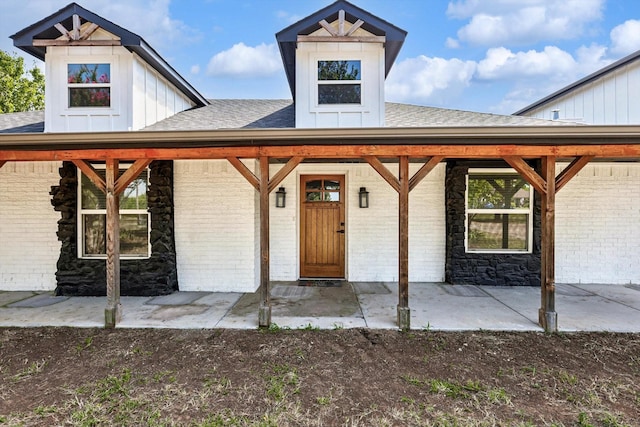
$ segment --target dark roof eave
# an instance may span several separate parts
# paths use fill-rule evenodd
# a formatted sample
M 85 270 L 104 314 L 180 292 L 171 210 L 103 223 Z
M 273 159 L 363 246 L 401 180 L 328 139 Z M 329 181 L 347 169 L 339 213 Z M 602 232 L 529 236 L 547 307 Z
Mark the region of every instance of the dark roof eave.
M 635 52 L 581 79 L 535 102 L 513 113 L 513 115 L 523 115 L 541 106 L 561 97 L 579 87 L 590 83 L 608 73 L 624 66 L 640 57 L 640 50 Z

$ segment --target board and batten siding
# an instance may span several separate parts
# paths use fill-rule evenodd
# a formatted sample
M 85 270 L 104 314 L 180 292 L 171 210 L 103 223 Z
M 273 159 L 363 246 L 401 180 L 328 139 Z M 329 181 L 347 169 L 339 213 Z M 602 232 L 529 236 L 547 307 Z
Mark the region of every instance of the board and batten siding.
M 171 83 L 145 62 L 140 57 L 121 46 L 49 46 L 45 59 L 45 82 L 47 90 L 45 94 L 45 132 L 71 132 L 139 130 L 195 105 Z M 111 102 L 109 107 L 68 107 L 68 64 L 109 64 L 111 76 L 110 86 Z M 90 39 L 112 39 L 116 37 L 99 28 Z
M 320 29 L 310 35 L 327 38 L 327 42 L 298 42 L 296 52 L 296 103 L 296 128 L 384 127 L 385 115 L 384 88 L 385 68 L 385 51 L 383 43 L 341 42 L 331 42 L 332 38 L 326 30 Z M 337 104 L 319 105 L 317 89 L 318 85 L 318 61 L 341 61 L 357 60 L 361 62 L 361 104 Z M 366 37 L 374 35 L 360 28 L 353 33 L 353 37 Z
M 567 93 L 523 115 L 543 119 L 553 119 L 556 109 L 558 119 L 596 125 L 614 125 L 640 123 L 640 64 L 640 60 L 636 60 L 609 73 L 603 75 L 589 83 L 574 89 Z
M 135 130 L 141 129 L 172 116 L 177 113 L 189 109 L 195 105 L 172 84 L 163 77 L 154 69 L 135 54 L 133 56 L 133 80 L 132 103 L 135 107 L 133 110 L 133 121 L 132 128 Z
M 556 283 L 640 284 L 640 164 L 624 163 L 590 163 L 559 192 L 556 198 L 556 244 L 555 248 L 556 266 Z M 561 170 L 567 165 L 558 163 L 557 170 Z
M 56 234 L 58 227 L 59 213 L 52 209 L 50 191 L 51 187 L 59 184 L 59 170 L 62 162 L 9 162 L 0 169 L 0 234 L 1 238 L 0 251 L 0 291 L 50 291 L 56 288 L 56 265 L 60 251 L 60 244 Z

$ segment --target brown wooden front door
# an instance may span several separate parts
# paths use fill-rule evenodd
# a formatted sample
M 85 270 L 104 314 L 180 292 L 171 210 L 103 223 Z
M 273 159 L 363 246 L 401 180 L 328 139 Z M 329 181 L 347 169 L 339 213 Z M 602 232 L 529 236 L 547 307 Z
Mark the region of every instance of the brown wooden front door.
M 344 188 L 344 175 L 301 175 L 301 234 L 301 264 L 300 273 L 301 277 L 328 278 L 345 278 L 345 229 Z

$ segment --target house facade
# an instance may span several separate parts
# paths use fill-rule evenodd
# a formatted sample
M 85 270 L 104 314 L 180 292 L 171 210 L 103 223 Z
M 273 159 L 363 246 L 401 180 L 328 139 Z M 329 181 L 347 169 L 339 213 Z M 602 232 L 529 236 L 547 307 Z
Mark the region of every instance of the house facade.
M 294 281 L 304 278 L 342 279 L 354 282 L 397 282 L 399 287 L 398 322 L 403 329 L 409 326 L 408 285 L 425 286 L 432 282 L 514 286 L 542 286 L 541 324 L 555 330 L 554 281 L 614 283 L 640 283 L 640 269 L 629 254 L 640 254 L 640 169 L 635 161 L 640 157 L 639 130 L 584 126 L 557 120 L 475 113 L 384 102 L 384 81 L 402 46 L 406 32 L 348 2 L 340 0 L 276 34 L 293 100 L 207 100 L 138 36 L 74 3 L 12 36 L 16 46 L 46 61 L 46 111 L 0 115 L 0 233 L 5 243 L 0 249 L 0 290 L 52 290 L 61 295 L 107 295 L 106 324 L 116 325 L 119 295 L 158 295 L 178 291 L 261 292 L 259 325 L 270 323 L 269 281 Z M 568 211 L 554 220 L 555 192 L 566 185 Z M 598 268 L 594 258 L 608 259 L 607 268 Z M 554 240 L 570 242 L 554 253 Z M 582 179 L 592 169 L 594 179 Z

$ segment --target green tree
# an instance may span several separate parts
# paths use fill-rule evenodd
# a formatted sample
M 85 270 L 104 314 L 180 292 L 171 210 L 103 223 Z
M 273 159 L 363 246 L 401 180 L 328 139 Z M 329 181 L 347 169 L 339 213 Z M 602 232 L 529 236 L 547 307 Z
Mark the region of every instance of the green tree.
M 0 113 L 8 113 L 21 111 L 40 110 L 44 108 L 44 75 L 36 65 L 31 70 L 25 70 L 24 59 L 14 54 L 12 55 L 0 50 Z

